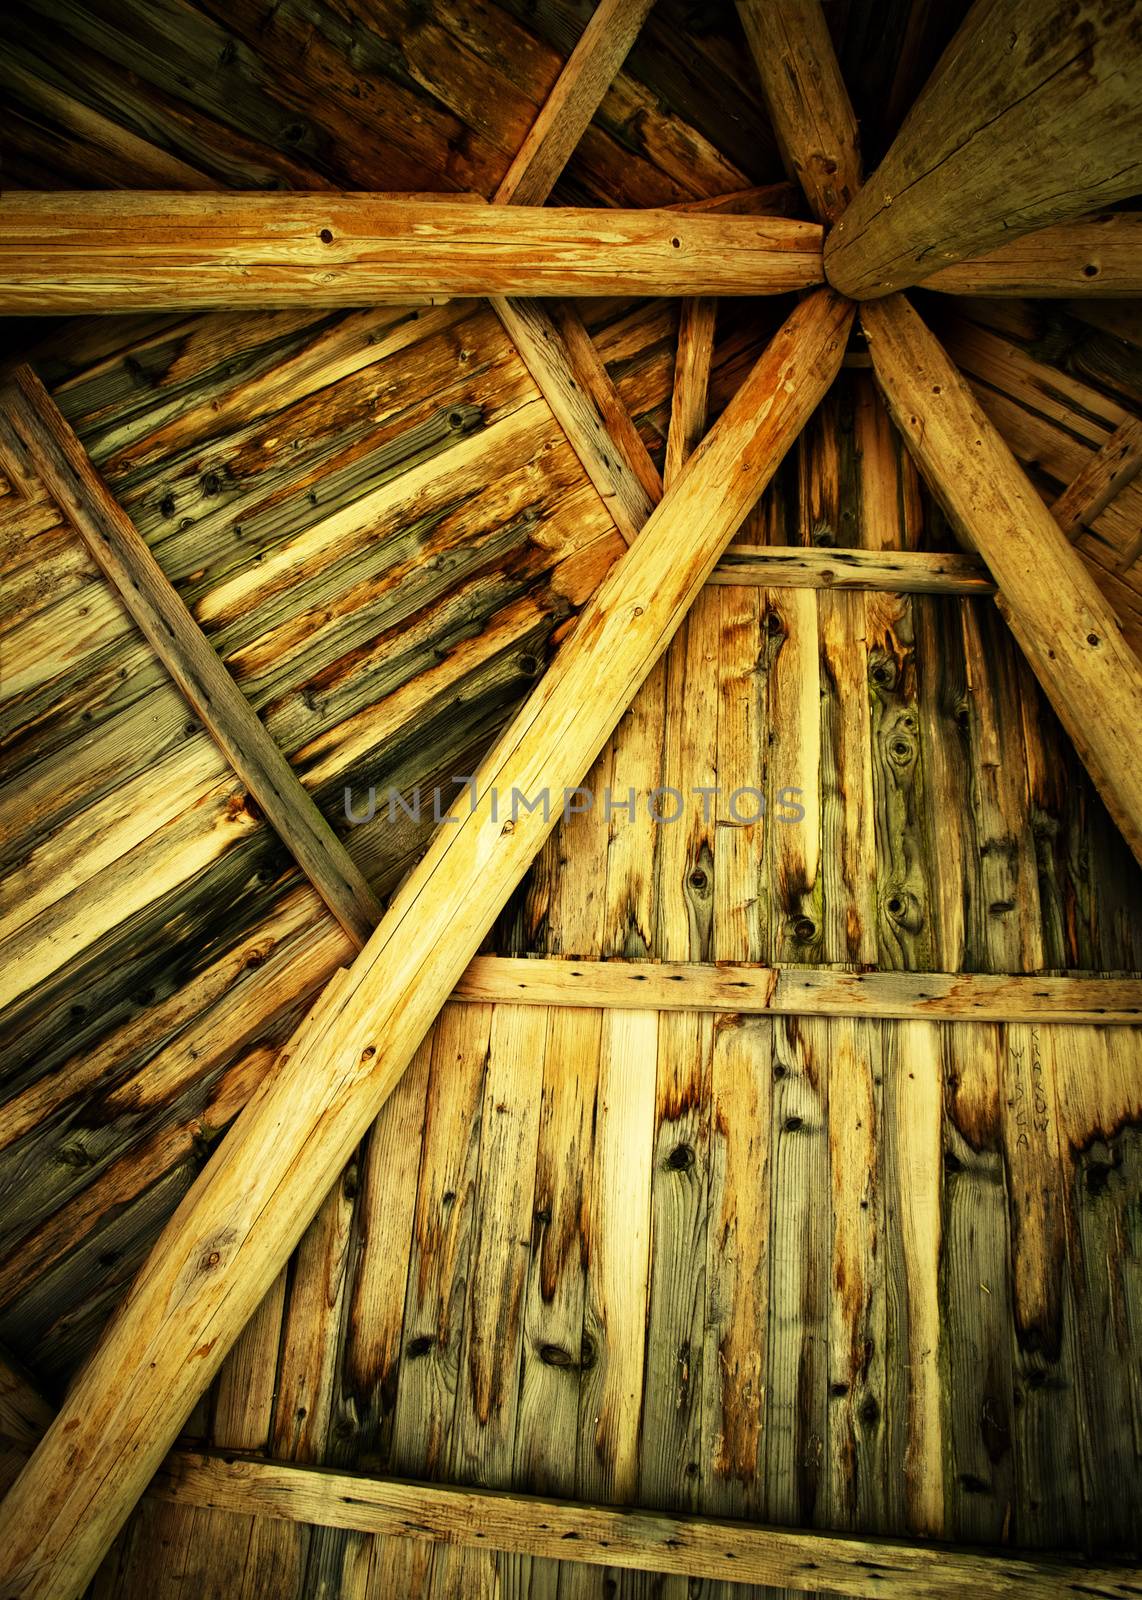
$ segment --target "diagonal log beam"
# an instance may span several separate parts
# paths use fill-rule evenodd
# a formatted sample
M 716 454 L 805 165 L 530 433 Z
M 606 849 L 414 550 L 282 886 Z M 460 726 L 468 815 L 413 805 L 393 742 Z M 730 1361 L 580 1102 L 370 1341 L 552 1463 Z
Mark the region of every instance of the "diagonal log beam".
M 1078 8 L 1069 0 L 976 0 L 882 163 L 833 230 L 826 245 L 826 271 L 833 286 L 859 299 L 874 298 L 918 282 L 940 269 L 1038 228 L 1075 219 L 1142 190 L 1142 146 L 1137 132 L 1142 112 L 1142 35 L 1135 7 L 1118 0 L 1091 0 Z
M 737 9 L 760 77 L 766 103 L 787 171 L 799 180 L 815 217 L 824 222 L 836 222 L 859 191 L 861 178 L 857 122 L 839 68 L 820 0 L 738 0 Z
M 876 377 L 894 418 L 929 485 L 943 505 L 958 536 L 987 562 L 999 590 L 996 601 L 1134 855 L 1142 862 L 1142 769 L 1134 749 L 1142 722 L 1142 664 L 1126 642 L 1111 607 L 944 350 L 903 296 L 894 296 L 861 309 Z
M 1075 295 L 1124 298 L 1142 295 L 1142 212 L 1112 212 L 1037 230 L 990 251 L 967 256 L 956 265 L 942 268 L 924 279 L 924 287 L 954 294 L 1008 297 L 1070 297 Z
M 61 1600 L 80 1593 L 190 1411 L 391 1090 L 504 903 L 558 819 L 564 788 L 577 785 L 663 650 L 737 527 L 756 501 L 840 366 L 853 308 L 824 289 L 797 306 L 679 479 L 582 613 L 554 663 L 478 772 L 471 800 L 443 825 L 346 977 L 323 995 L 294 1049 L 285 1051 L 171 1220 L 30 1463 L 0 1508 L 0 1596 Z M 513 804 L 517 791 L 535 808 Z
M 703 294 L 754 295 L 809 287 L 823 281 L 820 226 L 786 218 L 654 210 L 594 210 L 395 200 L 368 194 L 76 192 L 7 191 L 0 196 L 0 314 L 345 307 L 423 296 L 587 296 Z
M 1077 538 L 1085 526 L 1093 522 L 1122 489 L 1126 488 L 1142 469 L 1142 420 L 1129 416 L 1089 459 L 1086 464 L 1051 505 L 1052 516 L 1068 539 Z
M 25 365 L 15 369 L 5 406 L 44 484 L 64 510 L 81 539 L 189 703 L 318 893 L 359 949 L 364 945 L 382 917 L 382 904 L 345 847 L 302 784 L 131 522 L 94 468 L 81 443 L 32 369 Z
M 493 197 L 496 203 L 543 205 L 625 59 L 654 0 L 600 0 L 598 5 L 524 142 Z

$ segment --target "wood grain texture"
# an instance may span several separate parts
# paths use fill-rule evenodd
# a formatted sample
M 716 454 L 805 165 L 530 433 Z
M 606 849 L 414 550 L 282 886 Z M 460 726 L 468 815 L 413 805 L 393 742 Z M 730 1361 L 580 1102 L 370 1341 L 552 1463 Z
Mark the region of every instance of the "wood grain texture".
M 937 270 L 924 279 L 925 287 L 953 294 L 1031 297 L 1065 297 L 1077 294 L 1085 296 L 1132 297 L 1142 293 L 1142 215 L 1130 212 L 1109 212 L 1097 217 L 1038 229 L 988 252 L 968 255 L 954 265 Z
M 406 1063 L 556 819 L 532 810 L 504 820 L 497 797 L 577 783 L 669 639 L 738 524 L 755 501 L 839 365 L 852 311 L 826 290 L 795 309 L 677 485 L 589 605 L 559 663 L 484 765 L 477 781 L 478 802 L 458 824 L 444 828 L 396 897 L 354 972 L 349 995 L 333 998 L 294 1057 L 285 1054 L 195 1198 L 183 1208 L 137 1284 L 128 1316 L 120 1318 L 2 1509 L 8 1580 L 42 1592 L 82 1589 L 200 1390 L 208 1383 Z M 114 1378 L 125 1360 L 138 1379 Z M 169 1315 L 173 1286 L 179 1286 L 177 1318 Z M 456 916 L 457 892 L 467 909 Z
M 1083 467 L 1051 505 L 1051 515 L 1068 538 L 1075 538 L 1086 524 L 1093 523 L 1114 497 L 1136 478 L 1142 467 L 1142 420 L 1130 417 L 1126 419 Z
M 10 410 L 43 479 L 67 511 L 92 556 L 207 729 L 341 925 L 360 949 L 381 917 L 381 902 L 292 769 L 170 584 L 139 533 L 107 489 L 71 429 L 31 369 L 17 368 Z
M 822 282 L 819 226 L 780 218 L 680 212 L 588 211 L 561 208 L 406 202 L 363 195 L 52 194 L 6 191 L 0 202 L 0 314 L 28 314 L 229 308 L 340 307 L 420 296 L 674 294 L 774 294 Z
M 570 1545 L 581 1562 L 784 1586 L 800 1591 L 828 1590 L 857 1597 L 897 1594 L 940 1600 L 970 1592 L 996 1600 L 1094 1590 L 1126 1598 L 1134 1592 L 1131 1568 L 1003 1554 L 981 1554 L 941 1544 L 896 1542 L 711 1521 L 483 1491 L 364 1479 L 261 1462 L 188 1455 L 172 1457 L 155 1490 L 186 1504 L 226 1505 L 236 1511 L 397 1534 L 413 1530 L 418 1538 L 479 1548 L 483 1545 L 566 1559 Z
M 654 0 L 599 0 L 566 65 L 493 197 L 497 203 L 543 205 L 623 62 Z
M 1135 856 L 1142 861 L 1142 776 L 1124 755 L 1142 718 L 1142 665 L 1123 638 L 1115 616 L 945 353 L 904 298 L 869 307 L 865 321 L 877 377 L 907 444 L 947 510 L 959 535 L 987 561 L 1000 591 L 996 599 Z
M 823 222 L 837 222 L 858 192 L 861 178 L 858 127 L 819 0 L 738 0 L 737 7 L 763 88 L 766 104 L 789 175 L 799 180 L 815 216 Z
M 884 159 L 826 242 L 826 271 L 835 288 L 861 299 L 880 297 L 1024 233 L 1079 217 L 1138 192 L 1142 174 L 1135 133 L 1139 111 L 1139 63 L 1142 46 L 1130 8 L 1111 0 L 1096 0 L 1077 13 L 1059 0 L 976 0 Z

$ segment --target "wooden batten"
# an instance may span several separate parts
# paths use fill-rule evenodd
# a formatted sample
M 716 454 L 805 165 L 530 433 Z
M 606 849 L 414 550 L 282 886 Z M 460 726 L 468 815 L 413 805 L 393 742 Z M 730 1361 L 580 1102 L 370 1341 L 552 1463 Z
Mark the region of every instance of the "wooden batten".
M 1142 161 L 1137 138 L 1141 44 L 1131 6 L 1100 0 L 1084 13 L 1081 35 L 1076 42 L 1073 9 L 1060 0 L 1016 0 L 1002 5 L 976 0 L 881 164 L 828 237 L 825 268 L 834 287 L 860 299 L 883 296 L 1036 229 L 1067 222 L 1137 193 L 1142 186 Z
M 467 296 L 756 295 L 810 287 L 823 281 L 820 226 L 783 218 L 725 214 L 400 202 L 365 194 L 260 194 L 37 193 L 8 190 L 0 198 L 0 314 L 33 315 L 85 312 L 358 306 L 390 299 Z
M 1142 771 L 1132 753 L 1142 718 L 1142 664 L 1126 642 L 1113 611 L 959 373 L 908 301 L 900 296 L 867 307 L 862 316 L 878 381 L 905 441 L 964 542 L 987 562 L 998 588 L 997 602 L 1135 856 L 1142 862 Z
M 788 172 L 799 180 L 815 217 L 824 222 L 836 222 L 859 192 L 861 174 L 857 122 L 838 65 L 820 0 L 738 0 L 737 8 L 761 80 L 767 106 Z
M 936 271 L 924 279 L 925 287 L 947 293 L 996 297 L 1067 297 L 1075 295 L 1123 298 L 1142 295 L 1142 214 L 1135 212 L 1109 212 L 1101 216 L 1035 230 L 985 253 L 969 255 L 954 265 Z
M 798 305 L 642 533 L 589 602 L 556 660 L 476 775 L 476 804 L 442 827 L 343 984 L 276 1065 L 164 1232 L 110 1332 L 75 1384 L 52 1427 L 0 1510 L 1 1587 L 34 1598 L 79 1594 L 201 1392 L 272 1282 L 342 1166 L 389 1094 L 494 919 L 558 818 L 541 806 L 503 814 L 515 790 L 527 797 L 577 784 L 666 645 L 740 522 L 753 505 L 838 369 L 853 315 L 851 307 L 825 289 Z
M 24 365 L 15 371 L 7 406 L 42 479 L 71 520 L 90 553 L 200 719 L 308 877 L 358 948 L 363 946 L 381 918 L 381 902 L 290 766 L 163 572 L 140 534 L 104 484 L 73 432 L 31 368 Z
M 984 564 L 968 554 L 919 551 L 868 550 L 843 547 L 770 547 L 735 543 L 712 573 L 710 582 L 727 585 L 745 584 L 777 588 L 805 588 L 958 595 L 988 595 L 996 588 Z

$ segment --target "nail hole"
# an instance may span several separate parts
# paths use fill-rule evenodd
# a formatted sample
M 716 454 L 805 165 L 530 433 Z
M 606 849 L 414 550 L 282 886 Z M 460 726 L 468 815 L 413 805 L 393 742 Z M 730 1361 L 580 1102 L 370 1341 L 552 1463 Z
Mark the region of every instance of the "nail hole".
M 330 245 L 333 241 L 333 234 L 327 227 L 320 231 L 319 237 L 322 242 Z

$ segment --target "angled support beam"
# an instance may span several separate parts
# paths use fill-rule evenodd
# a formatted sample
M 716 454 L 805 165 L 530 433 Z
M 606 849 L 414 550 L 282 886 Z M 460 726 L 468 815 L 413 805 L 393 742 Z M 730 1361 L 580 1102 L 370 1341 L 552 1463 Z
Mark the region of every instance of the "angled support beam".
M 382 917 L 382 904 L 330 825 L 322 815 L 160 567 L 143 538 L 107 488 L 78 439 L 31 368 L 23 365 L 14 372 L 7 409 L 45 486 L 67 514 L 83 542 L 187 700 L 327 906 L 360 949 Z
M 1054 1557 L 798 1530 L 576 1503 L 512 1493 L 383 1480 L 268 1462 L 188 1453 L 173 1454 L 154 1483 L 155 1494 L 181 1504 L 393 1536 L 607 1566 L 814 1592 L 826 1591 L 867 1600 L 958 1600 L 967 1593 L 979 1600 L 1021 1600 L 1072 1593 L 1128 1598 L 1136 1595 L 1135 1570 Z
M 1077 12 L 1070 0 L 976 0 L 882 163 L 830 234 L 825 253 L 829 282 L 858 299 L 874 298 L 921 281 L 940 269 L 1038 228 L 1075 219 L 1142 190 L 1142 146 L 1137 133 L 1142 111 L 1142 37 L 1134 7 L 1119 0 L 1091 0 Z
M 0 195 L 0 314 L 342 307 L 421 297 L 725 294 L 754 295 L 809 287 L 822 281 L 821 228 L 786 218 L 650 210 L 626 211 L 396 201 L 371 195 L 322 193 L 160 194 L 141 192 L 43 193 L 8 191 Z
M 627 1009 L 692 1010 L 754 1015 L 810 1015 L 974 1022 L 1019 1021 L 1047 1023 L 1126 1024 L 1142 1021 L 1142 979 L 1066 977 L 1047 978 L 981 974 L 872 972 L 852 973 L 823 968 L 774 968 L 682 962 L 602 961 L 478 956 L 469 964 L 452 997 L 463 1001 Z
M 880 591 L 891 593 L 921 593 L 965 596 L 994 594 L 995 586 L 985 566 L 976 558 L 964 554 L 917 551 L 868 550 L 844 547 L 776 547 L 735 544 L 725 553 L 710 578 L 711 583 L 755 585 L 765 587 Z
M 738 0 L 737 8 L 761 81 L 766 103 L 787 171 L 799 180 L 815 217 L 824 222 L 834 222 L 843 214 L 859 190 L 861 178 L 858 129 L 819 0 Z
M 543 205 L 625 59 L 654 0 L 600 0 L 598 5 L 524 142 L 493 198 L 496 203 Z
M 1071 297 L 1076 295 L 1123 298 L 1142 295 L 1142 212 L 1113 212 L 1095 217 L 1036 230 L 990 251 L 969 255 L 955 265 L 938 270 L 924 279 L 924 287 L 947 293 L 996 297 Z
M 673 389 L 665 459 L 665 482 L 672 485 L 700 441 L 706 426 L 709 384 L 715 336 L 717 301 L 707 298 L 691 298 L 682 300 L 673 379 Z
M 563 789 L 577 785 L 669 641 L 733 533 L 760 495 L 838 370 L 851 322 L 852 307 L 826 289 L 798 304 L 675 485 L 585 608 L 550 668 L 480 769 L 468 807 L 445 822 L 346 977 L 325 991 L 293 1052 L 284 1052 L 164 1231 L 124 1303 L 21 1477 L 0 1507 L 0 1595 L 19 1594 L 26 1600 L 64 1600 L 80 1594 L 201 1393 L 388 1095 L 501 908 L 559 818 Z
M 1128 417 L 1114 432 L 1102 447 L 1092 455 L 1083 468 L 1051 506 L 1052 515 L 1068 539 L 1075 539 L 1086 526 L 1095 520 L 1117 494 L 1135 479 L 1142 467 L 1142 420 Z
M 1142 861 L 1142 767 L 1134 747 L 1142 724 L 1142 664 L 1126 643 L 1112 609 L 948 356 L 904 297 L 896 296 L 861 309 L 876 377 L 893 416 L 930 487 L 942 503 L 957 534 L 987 562 L 998 588 L 997 603 L 1135 857 Z

